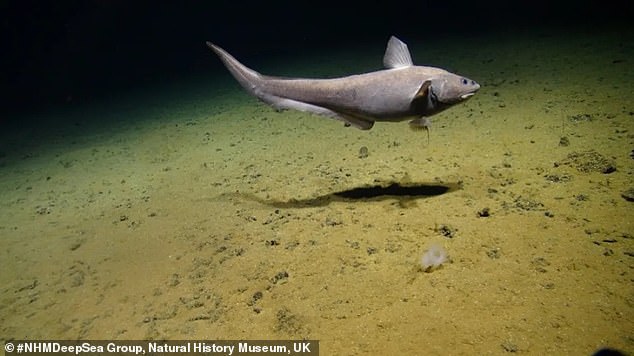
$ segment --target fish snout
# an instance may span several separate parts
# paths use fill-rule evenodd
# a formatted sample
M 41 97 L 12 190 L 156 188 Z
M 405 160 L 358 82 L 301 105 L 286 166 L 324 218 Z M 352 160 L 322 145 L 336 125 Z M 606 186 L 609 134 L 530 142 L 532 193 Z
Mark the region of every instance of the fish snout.
M 475 94 L 480 88 L 480 85 L 476 82 L 472 80 L 471 79 L 471 84 L 469 90 L 469 92 L 462 95 L 459 97 L 463 100 L 465 100 L 469 98 Z

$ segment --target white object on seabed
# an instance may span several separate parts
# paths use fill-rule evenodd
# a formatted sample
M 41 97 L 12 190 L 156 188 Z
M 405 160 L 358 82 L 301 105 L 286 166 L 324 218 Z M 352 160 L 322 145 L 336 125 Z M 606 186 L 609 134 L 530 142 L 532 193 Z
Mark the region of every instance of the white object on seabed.
M 446 250 L 441 246 L 437 244 L 433 244 L 423 255 L 421 259 L 421 267 L 424 272 L 430 272 L 437 269 L 444 263 L 449 261 L 448 255 Z

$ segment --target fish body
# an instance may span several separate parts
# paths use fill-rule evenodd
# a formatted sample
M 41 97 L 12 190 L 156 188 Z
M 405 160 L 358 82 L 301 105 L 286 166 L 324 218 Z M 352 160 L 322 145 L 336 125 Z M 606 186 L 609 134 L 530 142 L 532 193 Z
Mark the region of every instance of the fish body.
M 407 45 L 392 35 L 389 41 L 383 61 L 386 69 L 367 73 L 329 79 L 290 78 L 263 75 L 245 66 L 224 50 L 213 43 L 207 42 L 208 46 L 217 54 L 230 72 L 245 90 L 262 101 L 278 109 L 293 109 L 342 120 L 346 125 L 368 130 L 378 121 L 397 122 L 408 120 L 413 128 L 429 129 L 430 121 L 426 118 L 472 97 L 481 86 L 474 81 L 439 68 L 413 65 Z

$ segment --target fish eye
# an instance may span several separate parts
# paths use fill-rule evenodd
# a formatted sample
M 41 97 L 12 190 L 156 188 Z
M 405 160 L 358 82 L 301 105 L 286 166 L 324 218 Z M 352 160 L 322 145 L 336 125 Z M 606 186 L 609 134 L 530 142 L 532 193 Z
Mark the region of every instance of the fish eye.
M 462 83 L 463 85 L 467 85 L 468 83 L 467 79 L 463 78 L 462 79 Z

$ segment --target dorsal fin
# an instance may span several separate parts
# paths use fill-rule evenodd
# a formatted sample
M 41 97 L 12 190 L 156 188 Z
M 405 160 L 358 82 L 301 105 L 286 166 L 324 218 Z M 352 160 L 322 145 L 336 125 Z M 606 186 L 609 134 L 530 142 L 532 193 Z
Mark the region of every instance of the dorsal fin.
M 403 42 L 394 36 L 391 36 L 388 42 L 385 54 L 383 59 L 383 63 L 386 68 L 399 68 L 403 67 L 412 66 L 413 64 L 407 45 Z

